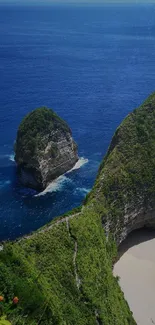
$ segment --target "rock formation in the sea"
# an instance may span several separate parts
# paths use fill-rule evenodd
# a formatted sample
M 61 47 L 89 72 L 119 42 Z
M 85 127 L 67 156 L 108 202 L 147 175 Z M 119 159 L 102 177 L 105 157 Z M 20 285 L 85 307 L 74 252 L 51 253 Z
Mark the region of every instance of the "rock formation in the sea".
M 95 185 L 90 195 L 94 199 L 99 202 L 100 201 L 104 206 L 102 213 L 102 221 L 107 234 L 112 233 L 119 245 L 124 240 L 131 231 L 145 226 L 148 227 L 155 227 L 155 92 L 140 107 L 129 114 L 115 132 L 107 154 L 101 165 Z
M 50 109 L 43 107 L 33 111 L 26 116 L 21 123 L 18 130 L 15 146 L 15 160 L 17 164 L 19 173 L 19 178 L 23 185 L 39 190 L 39 191 L 45 189 L 49 182 L 71 169 L 78 160 L 77 146 L 72 137 L 71 131 L 66 122 L 62 120 L 59 116 Z

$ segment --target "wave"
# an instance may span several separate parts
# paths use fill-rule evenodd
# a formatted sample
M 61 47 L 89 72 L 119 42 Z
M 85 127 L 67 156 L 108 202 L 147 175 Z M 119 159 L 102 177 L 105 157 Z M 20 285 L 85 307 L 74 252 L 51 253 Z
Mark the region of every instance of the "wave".
M 15 158 L 14 154 L 10 154 L 12 155 L 9 155 L 9 160 L 13 162 L 15 162 Z
M 81 157 L 77 162 L 72 169 L 69 170 L 66 174 L 78 169 L 79 169 L 83 166 L 89 162 L 89 160 L 83 157 Z
M 79 192 L 83 195 L 89 194 L 88 193 L 92 190 L 87 188 L 81 187 L 83 188 L 76 188 L 75 192 L 78 192 L 79 194 Z
M 65 183 L 72 183 L 72 180 L 65 176 L 66 175 L 62 175 L 60 176 L 55 180 L 50 183 L 44 191 L 34 196 L 37 197 L 42 196 L 47 194 L 48 193 L 56 192 L 61 190 Z
M 5 155 L 0 155 L 0 159 L 5 159 L 6 158 L 13 162 L 15 162 L 14 154 L 3 154 Z

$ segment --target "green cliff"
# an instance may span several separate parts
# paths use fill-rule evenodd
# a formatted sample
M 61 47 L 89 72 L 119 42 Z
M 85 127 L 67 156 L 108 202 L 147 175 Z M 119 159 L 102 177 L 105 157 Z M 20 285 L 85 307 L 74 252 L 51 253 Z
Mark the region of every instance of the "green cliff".
M 1 308 L 13 325 L 47 325 L 51 324 L 56 325 L 136 325 L 118 283 L 118 279 L 113 277 L 112 270 L 113 264 L 117 256 L 117 246 L 127 235 L 132 230 L 143 225 L 154 226 L 153 214 L 155 202 L 154 192 L 155 182 L 155 94 L 153 94 L 143 105 L 128 116 L 117 130 L 113 138 L 107 154 L 100 167 L 96 182 L 91 192 L 87 197 L 84 205 L 81 209 L 74 211 L 63 217 L 56 219 L 49 224 L 35 233 L 16 242 L 5 243 L 0 253 L 0 295 L 4 295 L 5 301 L 1 303 Z M 19 303 L 16 307 L 12 305 L 12 299 L 15 295 L 19 297 Z
M 118 244 L 122 242 L 125 238 L 132 230 L 146 226 L 150 227 L 155 226 L 155 141 L 155 92 L 139 108 L 130 113 L 118 128 L 114 135 L 108 151 L 101 165 L 94 187 L 89 196 L 89 200 L 101 201 L 104 202 L 105 211 L 102 217 L 102 221 L 106 228 L 107 234 L 111 232 L 115 237 Z

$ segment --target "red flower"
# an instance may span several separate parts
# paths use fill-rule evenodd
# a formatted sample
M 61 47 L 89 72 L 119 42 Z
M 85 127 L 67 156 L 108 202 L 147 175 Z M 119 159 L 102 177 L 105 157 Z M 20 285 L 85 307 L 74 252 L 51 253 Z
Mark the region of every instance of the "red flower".
M 18 305 L 19 299 L 18 297 L 14 297 L 13 299 L 13 303 L 16 305 L 17 303 Z
M 4 297 L 2 296 L 0 296 L 0 302 L 4 301 Z

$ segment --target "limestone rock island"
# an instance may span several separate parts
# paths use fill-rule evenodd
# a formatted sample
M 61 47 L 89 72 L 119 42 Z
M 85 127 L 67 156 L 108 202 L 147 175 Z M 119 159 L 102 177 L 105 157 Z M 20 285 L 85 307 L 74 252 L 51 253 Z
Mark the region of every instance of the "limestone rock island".
M 65 121 L 60 118 L 54 111 L 45 107 L 42 107 L 34 110 L 25 117 L 21 123 L 18 130 L 15 146 L 15 160 L 17 164 L 20 180 L 23 185 L 40 191 L 45 189 L 50 182 L 72 168 L 78 160 L 77 146 L 72 137 L 71 130 Z

